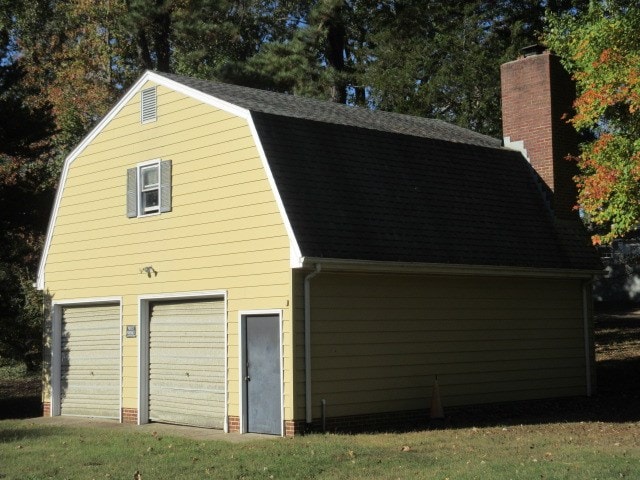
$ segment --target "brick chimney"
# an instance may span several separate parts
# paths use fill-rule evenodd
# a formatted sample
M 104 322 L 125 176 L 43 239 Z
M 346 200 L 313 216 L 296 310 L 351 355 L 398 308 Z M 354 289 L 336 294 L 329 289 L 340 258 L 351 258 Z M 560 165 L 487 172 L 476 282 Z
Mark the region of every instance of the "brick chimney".
M 576 215 L 573 208 L 576 203 L 577 191 L 573 178 L 577 172 L 576 163 L 566 160 L 567 155 L 578 155 L 578 137 L 574 128 L 562 117 L 571 113 L 575 94 L 575 84 L 560 63 L 559 58 L 541 46 L 536 45 L 522 50 L 525 56 L 501 66 L 502 106 L 503 133 L 505 146 L 521 150 L 549 189 L 555 192 L 551 201 L 551 206 L 557 218 L 565 218 Z

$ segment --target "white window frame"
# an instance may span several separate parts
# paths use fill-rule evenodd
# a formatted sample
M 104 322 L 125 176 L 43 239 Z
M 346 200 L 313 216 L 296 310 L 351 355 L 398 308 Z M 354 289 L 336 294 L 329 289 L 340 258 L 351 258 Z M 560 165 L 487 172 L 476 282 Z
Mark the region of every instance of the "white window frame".
M 126 182 L 126 217 L 133 218 L 145 217 L 167 213 L 172 211 L 172 160 L 158 158 L 140 163 L 127 169 Z M 144 169 L 150 167 L 158 167 L 158 185 L 142 190 L 143 174 Z M 145 193 L 157 189 L 158 193 L 158 207 L 145 210 L 141 203 Z
M 138 212 L 138 217 L 161 214 L 161 176 L 160 159 L 155 159 L 155 160 L 137 165 L 137 190 Z M 143 170 L 150 168 L 153 167 L 157 170 L 157 184 L 152 188 L 144 188 L 143 181 Z M 158 201 L 157 206 L 152 209 L 145 210 L 144 203 L 143 204 L 144 193 L 156 190 Z

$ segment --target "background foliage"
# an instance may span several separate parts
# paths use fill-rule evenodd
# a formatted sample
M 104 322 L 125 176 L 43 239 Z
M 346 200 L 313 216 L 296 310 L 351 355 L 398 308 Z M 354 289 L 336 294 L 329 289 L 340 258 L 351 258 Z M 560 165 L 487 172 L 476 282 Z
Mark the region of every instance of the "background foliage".
M 500 138 L 499 64 L 516 58 L 521 47 L 538 42 L 547 13 L 556 13 L 555 30 L 569 33 L 571 20 L 594 14 L 587 0 L 470 0 L 455 2 L 433 0 L 0 0 L 0 111 L 4 118 L 0 128 L 0 242 L 0 356 L 29 359 L 34 368 L 38 364 L 42 314 L 41 299 L 32 286 L 57 179 L 64 157 L 146 68 L 326 99 L 349 104 L 438 118 Z M 627 120 L 608 120 L 615 129 Z M 574 57 L 572 65 L 581 66 Z
M 570 120 L 577 129 L 587 134 L 589 139 L 583 143 L 581 154 L 577 160 L 581 173 L 578 178 L 579 204 L 596 231 L 594 243 L 608 242 L 637 229 L 640 221 L 640 33 L 640 9 L 636 2 L 622 1 L 593 2 L 586 11 L 579 14 L 568 12 L 551 16 L 545 38 L 549 46 L 559 53 L 566 67 L 576 80 L 579 95 L 575 103 L 575 115 Z

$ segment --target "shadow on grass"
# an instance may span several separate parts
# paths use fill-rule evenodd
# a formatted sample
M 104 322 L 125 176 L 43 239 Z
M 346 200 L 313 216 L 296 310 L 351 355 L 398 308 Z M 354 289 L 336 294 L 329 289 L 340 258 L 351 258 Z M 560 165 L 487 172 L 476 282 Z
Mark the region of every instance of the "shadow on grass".
M 11 419 L 21 419 L 37 417 L 42 415 L 42 405 L 41 398 L 39 395 L 33 396 L 6 398 L 0 399 L 0 420 Z
M 8 379 L 0 380 L 0 420 L 7 419 L 15 419 L 32 418 L 42 415 L 41 390 L 42 388 L 39 376 L 30 376 L 26 378 Z
M 5 443 L 55 436 L 60 434 L 60 430 L 57 428 L 53 428 L 49 426 L 33 425 L 28 425 L 25 423 L 18 428 L 13 429 L 4 427 L 0 423 L 0 444 Z
M 636 316 L 604 314 L 599 316 L 596 322 L 596 342 L 599 347 L 611 350 L 626 344 L 634 345 L 636 348 L 640 348 L 640 315 Z

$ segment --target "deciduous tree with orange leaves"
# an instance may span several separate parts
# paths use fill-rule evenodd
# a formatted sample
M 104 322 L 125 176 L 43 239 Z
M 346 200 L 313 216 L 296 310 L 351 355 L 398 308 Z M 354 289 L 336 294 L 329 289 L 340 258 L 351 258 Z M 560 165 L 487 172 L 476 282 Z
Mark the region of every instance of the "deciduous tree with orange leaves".
M 588 139 L 582 143 L 580 156 L 576 159 L 581 172 L 576 178 L 579 191 L 578 204 L 594 231 L 593 240 L 596 244 L 607 243 L 640 227 L 640 6 L 634 1 L 598 1 L 594 0 L 587 11 L 581 14 L 550 15 L 545 36 L 546 44 L 563 58 L 565 66 L 575 79 L 578 93 L 573 117 L 568 120 Z

